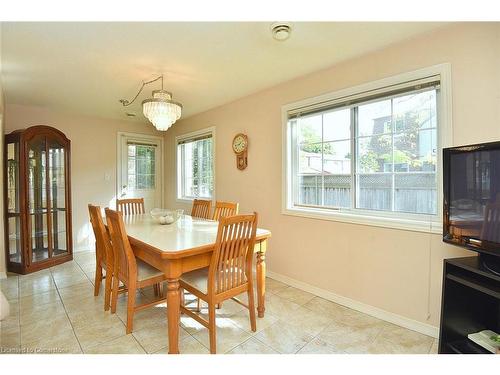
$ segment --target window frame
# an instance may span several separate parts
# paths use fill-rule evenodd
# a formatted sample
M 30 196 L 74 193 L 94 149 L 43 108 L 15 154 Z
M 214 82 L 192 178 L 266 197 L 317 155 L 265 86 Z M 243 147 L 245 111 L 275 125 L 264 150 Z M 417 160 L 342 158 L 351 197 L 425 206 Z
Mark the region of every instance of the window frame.
M 444 63 L 392 76 L 378 80 L 288 104 L 282 106 L 282 214 L 310 218 L 381 227 L 432 233 L 442 233 L 442 203 L 443 199 L 442 182 L 442 149 L 452 146 L 452 124 L 451 67 L 450 63 Z M 418 214 L 398 212 L 369 210 L 356 208 L 342 209 L 298 206 L 293 204 L 293 186 L 296 182 L 293 174 L 292 161 L 293 154 L 291 145 L 295 144 L 288 124 L 289 112 L 296 111 L 300 108 L 317 105 L 324 102 L 347 100 L 346 97 L 358 96 L 369 91 L 389 89 L 389 87 L 435 75 L 440 75 L 440 88 L 437 100 L 437 165 L 436 173 L 437 183 L 437 215 Z M 355 135 L 351 133 L 351 142 L 355 142 Z M 350 194 L 354 194 L 355 180 Z M 351 175 L 355 177 L 355 171 L 351 169 Z
M 158 200 L 159 200 L 162 206 L 165 201 L 165 193 L 163 177 L 165 172 L 164 169 L 164 137 L 147 134 L 118 131 L 116 141 L 117 142 L 116 153 L 117 168 L 116 169 L 116 195 L 111 202 L 122 196 L 122 190 L 123 186 L 127 180 L 127 172 L 123 167 L 123 161 L 127 159 L 126 149 L 124 142 L 129 141 L 134 141 L 155 144 L 158 146 L 159 156 L 156 160 L 157 168 L 155 187 L 159 192 Z M 106 175 L 104 179 L 108 178 Z
M 178 147 L 180 142 L 187 141 L 191 139 L 206 135 L 211 135 L 212 141 L 212 159 L 213 167 L 212 165 L 213 179 L 213 193 L 211 198 L 199 198 L 202 199 L 209 199 L 215 203 L 216 199 L 216 130 L 214 126 L 179 135 L 175 137 L 175 146 L 174 150 L 175 154 L 176 182 L 176 202 L 181 203 L 191 203 L 197 197 L 188 197 L 182 196 L 182 186 L 183 182 L 182 175 L 182 161 L 179 157 L 179 152 Z

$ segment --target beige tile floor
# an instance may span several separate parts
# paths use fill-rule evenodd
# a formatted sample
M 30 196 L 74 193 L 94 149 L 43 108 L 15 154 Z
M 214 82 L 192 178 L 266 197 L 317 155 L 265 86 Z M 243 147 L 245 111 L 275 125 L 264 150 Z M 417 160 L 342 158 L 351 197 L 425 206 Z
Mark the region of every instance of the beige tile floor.
M 103 296 L 93 297 L 93 286 L 95 267 L 95 254 L 91 252 L 79 252 L 74 255 L 75 260 L 31 275 L 19 276 L 12 274 L 0 281 L 1 290 L 10 302 L 11 315 L 0 323 L 1 338 L 0 353 L 148 353 L 161 354 L 169 352 L 166 328 L 166 305 L 161 305 L 138 312 L 134 319 L 134 332 L 129 335 L 125 335 L 126 303 L 125 295 L 120 296 L 116 315 L 103 311 Z M 386 322 L 336 304 L 269 278 L 267 278 L 266 317 L 258 320 L 257 332 L 251 332 L 246 308 L 228 300 L 218 312 L 217 323 L 218 353 L 242 354 L 247 353 L 273 354 L 284 353 L 314 354 L 353 353 L 437 353 L 437 342 L 433 338 Z M 181 316 L 180 349 L 182 353 L 201 354 L 208 353 L 208 331 L 191 318 Z M 152 290 L 142 290 L 137 298 L 146 300 L 151 296 Z M 201 312 L 207 314 L 206 307 Z

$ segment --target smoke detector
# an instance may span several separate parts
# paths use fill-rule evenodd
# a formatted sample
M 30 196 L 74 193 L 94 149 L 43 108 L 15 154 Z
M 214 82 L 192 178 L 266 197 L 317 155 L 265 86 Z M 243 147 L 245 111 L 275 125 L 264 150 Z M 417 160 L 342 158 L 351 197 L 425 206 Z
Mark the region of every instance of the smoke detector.
M 290 36 L 292 29 L 291 24 L 286 22 L 276 22 L 272 24 L 271 25 L 271 32 L 274 39 L 278 41 L 283 41 L 287 40 Z

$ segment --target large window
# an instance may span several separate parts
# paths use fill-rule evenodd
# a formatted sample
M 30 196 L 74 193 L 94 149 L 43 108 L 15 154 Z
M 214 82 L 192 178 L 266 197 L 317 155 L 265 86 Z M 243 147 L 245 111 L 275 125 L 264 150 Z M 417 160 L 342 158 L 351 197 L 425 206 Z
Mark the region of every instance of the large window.
M 188 199 L 201 198 L 212 199 L 214 194 L 214 144 L 213 129 L 208 129 L 203 131 L 185 135 L 177 138 L 177 183 L 178 181 L 177 196 L 178 199 Z
M 368 222 L 372 219 L 417 221 L 428 227 L 430 222 L 439 222 L 440 173 L 439 138 L 441 127 L 438 109 L 441 96 L 441 75 L 423 77 L 336 98 L 334 94 L 330 100 L 310 101 L 289 106 L 285 110 L 286 122 L 286 162 L 285 213 L 305 213 L 336 217 L 363 218 L 358 222 Z

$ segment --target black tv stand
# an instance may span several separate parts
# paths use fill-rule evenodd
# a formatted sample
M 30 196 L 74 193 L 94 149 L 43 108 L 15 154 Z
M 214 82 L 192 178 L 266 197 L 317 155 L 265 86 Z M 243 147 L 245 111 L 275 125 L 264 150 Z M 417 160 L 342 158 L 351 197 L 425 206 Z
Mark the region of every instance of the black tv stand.
M 482 265 L 484 269 L 498 276 L 500 276 L 500 256 L 496 256 L 482 253 L 479 256 L 481 261 L 481 265 Z
M 444 260 L 443 285 L 439 345 L 438 353 L 455 354 L 488 354 L 491 353 L 467 338 L 468 334 L 487 329 L 500 333 L 500 276 L 488 271 L 483 265 L 483 257 L 467 257 Z

